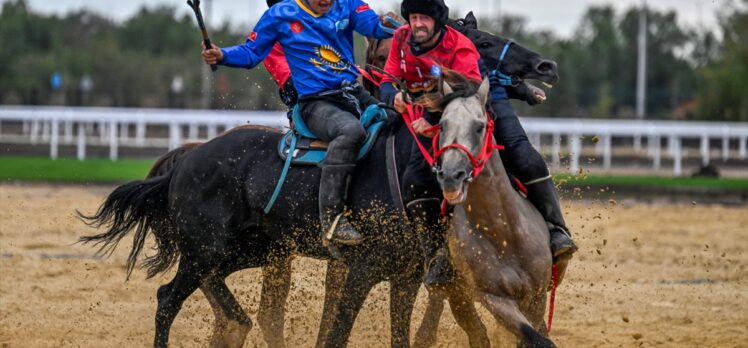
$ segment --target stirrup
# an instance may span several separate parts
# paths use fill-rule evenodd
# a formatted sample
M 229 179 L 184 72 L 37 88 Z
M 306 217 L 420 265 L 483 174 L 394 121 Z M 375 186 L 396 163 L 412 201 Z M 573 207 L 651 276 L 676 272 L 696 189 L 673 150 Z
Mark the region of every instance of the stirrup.
M 336 234 L 338 227 L 341 222 L 341 219 L 344 219 L 344 213 L 340 213 L 335 216 L 331 225 L 325 233 L 324 235 L 323 244 L 326 246 L 330 245 L 331 242 L 343 245 L 353 246 L 361 244 L 364 240 L 363 236 L 361 236 L 359 232 L 355 230 L 351 224 L 346 219 L 345 223 L 347 223 L 350 229 L 350 233 L 350 238 L 342 239 L 338 236 Z

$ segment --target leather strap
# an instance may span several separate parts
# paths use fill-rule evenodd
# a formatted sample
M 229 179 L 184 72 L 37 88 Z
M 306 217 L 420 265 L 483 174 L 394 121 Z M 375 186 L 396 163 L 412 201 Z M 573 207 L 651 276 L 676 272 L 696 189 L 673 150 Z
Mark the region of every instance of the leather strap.
M 405 208 L 400 187 L 400 182 L 397 171 L 395 139 L 394 131 L 392 134 L 388 135 L 386 143 L 386 166 L 390 191 L 395 205 L 400 211 L 405 212 Z

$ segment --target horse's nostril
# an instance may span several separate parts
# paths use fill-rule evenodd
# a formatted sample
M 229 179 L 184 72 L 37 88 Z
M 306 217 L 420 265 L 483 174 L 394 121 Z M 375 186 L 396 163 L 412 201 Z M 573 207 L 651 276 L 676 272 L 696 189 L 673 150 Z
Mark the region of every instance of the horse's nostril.
M 542 74 L 550 74 L 555 72 L 557 68 L 557 64 L 553 61 L 547 60 L 542 60 L 536 67 L 536 72 Z
M 453 175 L 453 179 L 458 181 L 462 179 L 466 176 L 466 172 L 462 170 L 459 171 L 458 171 L 454 174 Z

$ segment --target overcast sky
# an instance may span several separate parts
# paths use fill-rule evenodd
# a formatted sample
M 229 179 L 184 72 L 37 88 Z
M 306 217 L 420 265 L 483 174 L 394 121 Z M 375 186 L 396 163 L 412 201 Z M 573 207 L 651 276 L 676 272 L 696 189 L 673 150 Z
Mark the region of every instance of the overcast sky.
M 562 36 L 567 36 L 572 33 L 585 9 L 591 5 L 613 4 L 620 12 L 630 7 L 640 4 L 642 0 L 537 0 L 533 1 L 521 0 L 445 0 L 452 10 L 452 18 L 456 14 L 461 16 L 469 10 L 482 14 L 503 12 L 527 17 L 530 29 L 549 29 Z M 28 4 L 35 10 L 47 13 L 56 13 L 61 14 L 84 7 L 106 15 L 118 20 L 129 19 L 142 5 L 171 4 L 184 11 L 190 11 L 185 0 L 27 0 Z M 648 6 L 662 10 L 676 10 L 682 23 L 696 27 L 702 25 L 710 28 L 716 24 L 716 11 L 725 6 L 731 0 L 647 0 Z M 234 26 L 241 28 L 255 21 L 267 7 L 264 0 L 202 0 L 203 8 L 212 1 L 212 10 L 205 22 L 217 24 L 227 18 Z M 399 1 L 393 0 L 370 0 L 369 4 L 378 11 L 390 10 L 396 7 Z

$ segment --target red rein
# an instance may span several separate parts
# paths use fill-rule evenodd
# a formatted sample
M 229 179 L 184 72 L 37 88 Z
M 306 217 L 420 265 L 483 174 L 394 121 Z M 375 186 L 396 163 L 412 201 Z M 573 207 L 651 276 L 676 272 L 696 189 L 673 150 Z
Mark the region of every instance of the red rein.
M 483 170 L 494 150 L 504 150 L 503 146 L 494 144 L 493 133 L 494 122 L 486 112 L 487 122 L 483 144 L 478 155 L 474 156 L 468 148 L 461 144 L 455 143 L 438 148 L 438 141 L 441 129 L 439 125 L 432 126 L 425 131 L 436 133 L 432 140 L 433 155 L 418 141 L 416 132 L 410 124 L 424 115 L 424 109 L 422 105 L 417 105 L 407 104 L 407 112 L 402 115 L 409 130 L 414 137 L 419 148 L 428 164 L 433 167 L 436 163 L 439 157 L 443 155 L 448 149 L 455 149 L 463 151 L 470 161 L 473 169 L 471 174 L 473 178 L 477 177 Z

